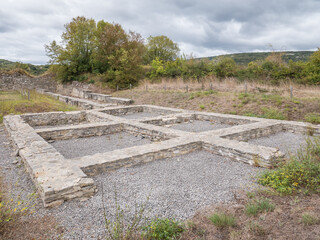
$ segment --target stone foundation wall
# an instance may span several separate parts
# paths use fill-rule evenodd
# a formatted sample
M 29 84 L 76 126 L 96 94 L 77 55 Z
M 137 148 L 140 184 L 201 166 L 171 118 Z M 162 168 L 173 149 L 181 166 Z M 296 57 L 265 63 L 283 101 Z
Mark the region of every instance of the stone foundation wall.
M 36 114 L 25 114 L 21 115 L 22 119 L 27 122 L 30 126 L 49 126 L 73 124 L 77 124 L 88 121 L 87 119 L 86 112 L 82 111 L 79 111 L 75 112 L 67 112 L 69 113 L 61 112 L 40 113 Z
M 51 91 L 56 91 L 57 87 L 57 83 L 54 81 L 50 75 L 36 76 L 35 77 L 24 74 L 19 72 L 11 73 L 1 73 L 0 71 L 0 90 L 14 90 L 27 89 L 31 89 L 42 88 Z

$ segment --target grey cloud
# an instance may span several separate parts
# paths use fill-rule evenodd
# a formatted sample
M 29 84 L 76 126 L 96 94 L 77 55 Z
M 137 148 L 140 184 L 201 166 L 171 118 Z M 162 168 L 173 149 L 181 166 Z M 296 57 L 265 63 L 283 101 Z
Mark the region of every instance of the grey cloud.
M 305 50 L 316 49 L 320 35 L 318 24 L 320 20 L 320 1 L 314 0 L 299 1 L 295 0 L 270 0 L 266 1 L 252 0 L 237 1 L 237 0 L 212 1 L 204 0 L 160 0 L 156 1 L 144 0 L 134 0 L 130 1 L 124 0 L 97 0 L 93 1 L 85 0 L 59 0 L 51 1 L 47 0 L 39 1 L 32 0 L 28 1 L 18 0 L 14 1 L 4 1 L 0 10 L 0 58 L 37 63 L 45 63 L 47 59 L 43 46 L 53 40 L 58 40 L 64 29 L 64 24 L 70 22 L 74 16 L 82 16 L 93 18 L 97 21 L 103 19 L 110 22 L 120 23 L 125 29 L 139 32 L 145 37 L 152 35 L 166 35 L 178 43 L 185 54 L 193 53 L 196 57 L 236 52 L 257 51 L 268 50 L 267 44 L 271 43 L 275 49 L 298 50 Z

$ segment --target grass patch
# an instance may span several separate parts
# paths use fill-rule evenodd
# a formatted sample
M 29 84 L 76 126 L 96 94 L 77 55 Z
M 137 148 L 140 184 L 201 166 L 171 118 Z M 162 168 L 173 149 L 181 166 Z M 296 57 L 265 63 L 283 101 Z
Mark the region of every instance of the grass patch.
M 303 213 L 301 217 L 302 223 L 305 225 L 313 225 L 318 223 L 319 219 L 312 214 L 308 213 Z
M 263 113 L 261 116 L 263 118 L 273 119 L 284 120 L 286 119 L 282 112 L 279 111 L 279 110 L 272 108 L 266 107 L 262 107 L 261 109 Z
M 0 92 L 0 123 L 2 123 L 4 116 L 10 114 L 36 113 L 38 112 L 61 111 L 71 111 L 78 110 L 76 107 L 70 106 L 49 96 L 37 93 L 36 91 L 30 91 L 30 100 L 23 96 L 17 91 L 7 91 L 3 92 Z
M 166 218 L 164 219 L 157 219 L 153 221 L 149 224 L 145 226 L 142 228 L 143 232 L 142 234 L 144 238 L 144 239 L 161 240 L 166 240 L 175 239 L 179 237 L 185 229 L 183 225 L 179 222 L 173 219 L 170 219 Z
M 259 214 L 260 213 L 265 212 L 269 212 L 274 210 L 275 206 L 271 203 L 270 204 L 270 200 L 266 198 L 261 198 L 263 199 L 257 200 L 247 204 L 245 210 L 247 215 L 251 215 L 255 216 Z
M 309 113 L 305 115 L 304 120 L 307 122 L 314 124 L 320 124 L 320 114 L 316 113 Z
M 283 102 L 283 97 L 279 95 L 275 94 L 262 94 L 262 101 L 275 103 L 276 105 L 280 106 Z
M 205 109 L 205 106 L 201 104 L 200 106 L 199 104 L 199 107 L 201 110 Z
M 236 220 L 234 216 L 226 214 L 227 213 L 216 213 L 209 217 L 209 218 L 212 223 L 217 227 L 221 228 L 230 227 L 235 227 L 236 225 Z
M 280 167 L 274 170 L 270 170 L 266 171 L 258 177 L 258 182 L 263 185 L 270 187 L 281 193 L 286 194 L 291 194 L 295 192 L 320 192 L 320 138 L 315 138 L 312 140 L 307 138 L 307 143 L 305 149 L 299 150 L 297 155 L 292 157 L 289 161 Z

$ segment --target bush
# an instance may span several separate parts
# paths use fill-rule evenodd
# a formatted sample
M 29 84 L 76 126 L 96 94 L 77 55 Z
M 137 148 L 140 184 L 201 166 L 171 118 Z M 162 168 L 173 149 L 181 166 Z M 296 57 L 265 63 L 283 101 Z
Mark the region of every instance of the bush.
M 226 213 L 217 213 L 215 214 L 214 214 L 209 218 L 212 223 L 217 227 L 221 228 L 230 227 L 235 227 L 236 225 L 236 221 L 234 216 L 225 214 Z
M 303 149 L 299 151 L 297 155 L 291 158 L 287 163 L 275 170 L 271 170 L 266 171 L 261 175 L 259 176 L 258 181 L 262 185 L 270 187 L 281 193 L 287 194 L 291 194 L 295 192 L 303 192 L 304 190 L 316 192 L 320 191 L 320 138 L 315 138 L 312 140 L 307 138 L 307 146 Z
M 180 235 L 184 230 L 184 226 L 179 222 L 173 219 L 169 219 L 167 218 L 165 219 L 157 219 L 153 221 L 148 225 L 144 227 L 143 228 L 143 235 L 146 239 L 150 239 L 157 240 L 155 239 L 163 240 L 167 240 L 176 238 L 180 236 Z

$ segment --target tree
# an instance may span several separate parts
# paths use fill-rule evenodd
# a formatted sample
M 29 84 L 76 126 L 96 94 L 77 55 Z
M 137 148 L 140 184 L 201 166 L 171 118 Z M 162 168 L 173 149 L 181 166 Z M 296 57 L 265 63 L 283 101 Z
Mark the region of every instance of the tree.
M 130 84 L 136 84 L 143 72 L 141 64 L 145 49 L 144 45 L 144 41 L 140 34 L 131 31 L 127 34 L 120 24 L 113 24 L 102 22 L 98 22 L 97 51 L 95 57 L 95 69 L 101 73 L 105 72 L 105 79 L 113 88 L 117 85 L 121 87 L 126 87 Z
M 55 72 L 57 77 L 63 81 L 73 81 L 81 78 L 80 74 L 87 73 L 99 73 L 106 82 L 112 87 L 118 86 L 127 87 L 131 84 L 136 84 L 142 73 L 142 60 L 145 50 L 144 41 L 140 34 L 133 32 L 126 33 L 120 24 L 112 24 L 102 20 L 97 23 L 92 19 L 87 19 L 84 17 L 76 17 L 69 23 L 65 25 L 65 31 L 62 35 L 62 45 L 58 45 L 55 40 L 45 47 L 47 54 L 50 58 L 51 68 L 53 72 Z
M 319 49 L 310 56 L 310 61 L 308 62 L 305 70 L 306 74 L 306 82 L 310 84 L 320 84 L 320 48 L 317 48 Z
M 154 36 L 152 36 L 148 37 L 146 47 L 147 49 L 145 57 L 145 61 L 146 63 L 150 63 L 157 58 L 162 61 L 166 62 L 167 61 L 172 61 L 176 59 L 180 50 L 177 43 L 175 43 L 170 39 L 167 37 L 163 35 L 159 36 L 152 37 Z
M 219 79 L 222 79 L 228 77 L 232 77 L 235 75 L 236 69 L 236 64 L 234 60 L 232 58 L 228 57 L 226 57 L 219 59 L 219 61 L 215 64 L 214 69 L 214 71 L 216 75 Z
M 50 62 L 58 64 L 59 67 L 56 70 L 61 73 L 60 75 L 63 81 L 75 80 L 75 76 L 85 72 L 90 72 L 92 69 L 92 55 L 95 48 L 96 28 L 96 22 L 92 19 L 87 19 L 84 17 L 76 17 L 78 18 L 73 18 L 71 22 L 65 25 L 65 32 L 61 35 L 62 41 L 62 46 L 59 45 L 54 41 L 45 47 L 47 54 L 51 59 Z

